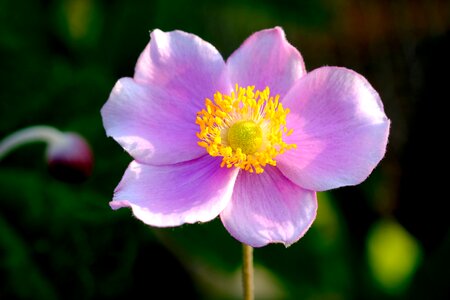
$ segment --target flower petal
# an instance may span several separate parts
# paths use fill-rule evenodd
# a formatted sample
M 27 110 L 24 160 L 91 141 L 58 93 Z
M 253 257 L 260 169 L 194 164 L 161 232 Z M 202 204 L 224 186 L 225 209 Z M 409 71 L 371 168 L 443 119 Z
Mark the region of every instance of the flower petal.
M 195 134 L 199 127 L 195 123 L 196 113 L 203 108 L 206 98 L 212 98 L 215 92 L 231 90 L 226 74 L 225 62 L 220 54 L 213 46 L 194 35 L 179 31 L 165 33 L 159 30 L 154 30 L 151 34 L 151 40 L 139 58 L 135 71 L 134 82 L 128 78 L 120 80 L 114 88 L 108 101 L 102 109 L 102 114 L 105 127 L 109 136 L 113 136 L 137 161 L 152 164 L 167 164 L 185 161 L 199 157 L 205 151 L 196 144 L 198 140 Z
M 232 200 L 220 215 L 223 223 L 230 234 L 238 240 L 253 247 L 261 247 L 269 243 L 283 243 L 287 246 L 299 240 L 309 228 L 316 217 L 317 205 L 316 193 L 297 186 L 288 179 L 276 167 L 266 167 L 263 174 L 254 174 L 247 172 L 240 172 L 235 185 Z
M 255 85 L 257 89 L 262 90 L 268 85 L 272 95 L 279 94 L 283 97 L 294 83 L 298 79 L 306 73 L 303 59 L 299 52 L 286 40 L 284 32 L 279 26 L 274 28 L 260 31 L 253 34 L 231 55 L 227 61 L 227 65 L 232 85 L 236 83 L 243 87 Z
M 179 101 L 187 105 L 194 105 L 197 111 L 203 108 L 205 99 L 212 98 L 215 92 L 220 91 L 224 91 L 228 92 L 231 88 L 225 70 L 225 63 L 221 55 L 215 47 L 195 35 L 181 31 L 164 32 L 157 29 L 151 32 L 151 40 L 140 56 L 136 65 L 134 78 L 136 81 L 160 87 L 162 89 L 166 89 L 172 96 L 174 101 Z
M 220 159 L 205 155 L 199 159 L 174 165 L 160 166 L 152 166 L 140 164 L 134 160 L 129 166 L 115 191 L 114 198 L 110 205 L 114 209 L 125 207 L 131 207 L 134 215 L 148 225 L 160 227 L 176 226 L 186 223 L 205 222 L 213 219 L 218 216 L 230 200 L 238 169 L 220 168 Z
M 298 82 L 290 91 L 283 101 L 283 105 L 292 111 L 287 118 L 287 127 L 294 129 L 294 133 L 286 139 L 286 143 L 294 143 L 298 146 L 296 150 L 290 150 L 277 157 L 277 165 L 284 174 L 294 182 L 304 188 L 317 191 L 321 191 L 338 187 L 357 184 L 366 179 L 385 154 L 389 131 L 390 123 L 384 112 L 383 106 L 378 94 L 364 77 L 355 72 L 344 68 L 330 67 L 322 67 L 309 73 Z
M 168 164 L 191 160 L 199 157 L 205 153 L 204 149 L 198 146 L 196 133 L 199 129 L 195 122 L 197 109 L 192 105 L 184 105 L 168 91 L 153 87 L 144 86 L 137 83 L 131 78 L 122 78 L 115 85 L 107 102 L 103 107 L 101 111 L 104 126 L 108 135 L 112 137 L 139 162 L 153 164 Z

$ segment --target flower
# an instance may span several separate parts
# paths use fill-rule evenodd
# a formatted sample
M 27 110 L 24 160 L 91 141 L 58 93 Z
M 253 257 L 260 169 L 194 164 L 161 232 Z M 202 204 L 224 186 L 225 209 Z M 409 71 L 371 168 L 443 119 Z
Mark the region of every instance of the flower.
M 92 151 L 86 139 L 74 132 L 65 132 L 60 135 L 59 139 L 56 140 L 49 144 L 47 151 L 47 159 L 49 172 L 55 177 L 64 181 L 75 183 L 79 183 L 84 181 L 91 176 L 94 162 L 94 159 Z
M 117 82 L 101 112 L 107 135 L 112 137 L 134 158 L 116 189 L 110 206 L 114 209 L 130 206 L 134 215 L 148 225 L 160 227 L 178 226 L 185 223 L 206 222 L 220 216 L 223 225 L 234 238 L 253 247 L 260 247 L 270 243 L 292 244 L 301 238 L 315 219 L 317 208 L 316 192 L 359 183 L 366 179 L 385 154 L 390 123 L 384 112 L 383 105 L 378 94 L 364 77 L 351 70 L 335 67 L 322 67 L 307 73 L 301 55 L 286 39 L 282 29 L 277 27 L 254 33 L 225 61 L 215 47 L 194 35 L 180 31 L 164 32 L 157 30 L 152 31 L 150 41 L 138 60 L 133 78 L 122 78 Z

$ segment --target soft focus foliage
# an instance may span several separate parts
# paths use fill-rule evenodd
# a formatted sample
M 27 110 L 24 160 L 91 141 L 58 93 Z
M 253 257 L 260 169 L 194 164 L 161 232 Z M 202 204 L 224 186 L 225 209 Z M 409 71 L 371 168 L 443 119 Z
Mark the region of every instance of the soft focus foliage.
M 131 299 L 150 290 L 155 298 L 235 299 L 240 297 L 239 283 L 240 247 L 227 233 L 218 220 L 211 223 L 174 229 L 154 230 L 131 218 L 129 210 L 111 211 L 108 202 L 130 159 L 114 141 L 105 137 L 99 112 L 117 78 L 133 75 L 136 58 L 148 42 L 148 31 L 155 28 L 165 30 L 180 29 L 194 33 L 213 44 L 227 58 L 251 32 L 279 25 L 283 27 L 291 43 L 302 51 L 309 71 L 324 64 L 345 66 L 365 75 L 380 94 L 392 124 L 387 156 L 367 181 L 358 187 L 345 188 L 319 195 L 318 219 L 301 241 L 286 249 L 278 244 L 256 250 L 258 299 L 448 299 L 450 295 L 448 284 L 450 240 L 446 194 L 447 179 L 436 171 L 436 166 L 445 171 L 448 161 L 448 152 L 442 143 L 448 117 L 444 106 L 448 97 L 448 76 L 440 76 L 439 71 L 450 69 L 450 4 L 446 1 L 341 1 L 280 1 L 232 0 L 220 2 L 201 0 L 194 5 L 189 1 L 50 0 L 26 1 L 0 0 L 0 138 L 18 129 L 35 124 L 48 124 L 65 131 L 74 131 L 83 135 L 91 144 L 96 160 L 92 176 L 85 184 L 71 185 L 57 181 L 46 172 L 42 145 L 32 145 L 19 149 L 0 162 L 0 299 Z M 411 242 L 422 250 L 422 255 L 410 258 L 416 267 L 409 272 L 410 279 L 400 288 L 378 284 L 381 279 L 374 276 L 367 256 L 373 227 L 384 219 L 394 220 L 397 228 L 408 236 L 406 241 L 395 239 L 399 250 Z M 375 248 L 378 256 L 394 245 L 382 241 Z
M 393 293 L 400 293 L 407 287 L 417 267 L 421 261 L 421 249 L 416 240 L 398 224 L 391 220 L 382 220 L 375 223 L 368 234 L 367 243 L 367 249 L 368 261 L 374 277 L 386 291 Z

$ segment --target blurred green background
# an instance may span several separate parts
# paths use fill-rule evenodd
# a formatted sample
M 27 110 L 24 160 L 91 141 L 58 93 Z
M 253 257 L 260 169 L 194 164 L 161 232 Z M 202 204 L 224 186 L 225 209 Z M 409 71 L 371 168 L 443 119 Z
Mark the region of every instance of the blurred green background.
M 289 41 L 302 52 L 308 71 L 323 65 L 345 66 L 363 74 L 379 92 L 393 125 L 387 155 L 367 181 L 360 185 L 319 194 L 318 218 L 304 238 L 287 249 L 280 245 L 272 245 L 255 250 L 257 299 L 450 299 L 449 220 L 444 186 L 448 186 L 448 149 L 443 143 L 448 139 L 447 110 L 450 61 L 450 1 L 359 1 L 355 0 L 279 1 L 234 0 L 224 1 L 164 1 L 75 0 L 31 1 L 0 0 L 0 138 L 27 126 L 45 124 L 82 134 L 91 143 L 95 156 L 94 174 L 83 184 L 70 184 L 56 180 L 48 174 L 43 158 L 44 144 L 34 144 L 19 149 L 0 162 L 0 299 L 240 299 L 240 245 L 229 236 L 219 221 L 170 229 L 152 229 L 133 218 L 129 210 L 112 211 L 108 205 L 114 189 L 131 159 L 112 139 L 106 138 L 99 113 L 117 79 L 132 75 L 137 58 L 149 40 L 149 31 L 156 28 L 168 31 L 178 29 L 194 33 L 213 44 L 226 59 L 252 32 L 278 25 L 283 27 Z

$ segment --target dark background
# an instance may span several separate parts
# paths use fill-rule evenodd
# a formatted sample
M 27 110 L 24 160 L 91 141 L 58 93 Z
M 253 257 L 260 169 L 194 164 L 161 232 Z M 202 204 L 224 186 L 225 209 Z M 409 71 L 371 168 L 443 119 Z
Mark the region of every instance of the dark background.
M 170 229 L 152 229 L 132 217 L 129 210 L 112 211 L 108 205 L 114 189 L 131 159 L 112 139 L 106 138 L 99 113 L 117 79 L 132 75 L 137 58 L 149 40 L 149 31 L 157 27 L 166 31 L 178 29 L 194 33 L 213 44 L 226 59 L 252 32 L 278 25 L 283 27 L 290 42 L 302 52 L 308 71 L 323 65 L 345 66 L 363 74 L 380 94 L 392 126 L 387 155 L 368 180 L 359 186 L 343 188 L 320 194 L 318 218 L 304 238 L 287 249 L 280 245 L 272 245 L 255 250 L 257 299 L 449 299 L 450 241 L 446 189 L 448 185 L 448 119 L 450 52 L 450 1 L 359 1 L 355 0 L 279 1 L 234 0 L 224 1 L 124 1 L 88 0 L 30 1 L 0 0 L 0 138 L 27 126 L 43 124 L 82 134 L 90 143 L 95 155 L 93 175 L 80 185 L 58 181 L 48 174 L 43 156 L 45 145 L 37 144 L 23 146 L 0 162 L 0 299 L 134 299 L 143 293 L 145 299 L 193 298 L 204 299 L 234 299 L 240 297 L 240 244 L 229 236 L 219 221 Z

